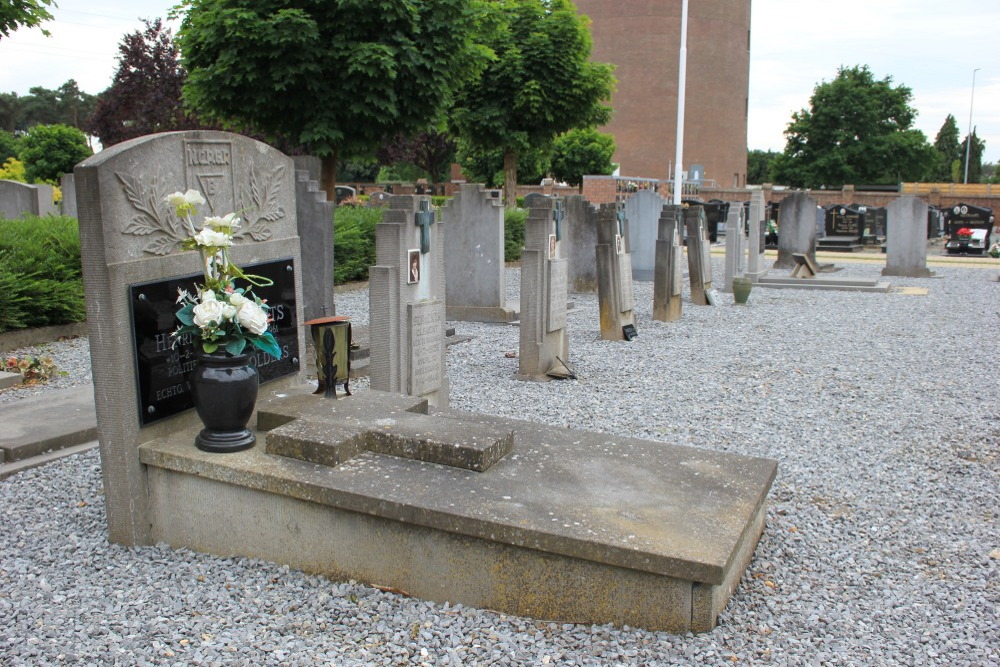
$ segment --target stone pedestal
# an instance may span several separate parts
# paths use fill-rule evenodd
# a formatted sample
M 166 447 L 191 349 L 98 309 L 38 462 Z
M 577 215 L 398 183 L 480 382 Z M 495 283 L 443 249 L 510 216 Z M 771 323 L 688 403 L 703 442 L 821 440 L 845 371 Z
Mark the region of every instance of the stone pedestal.
M 653 319 L 660 321 L 675 321 L 680 319 L 682 304 L 683 263 L 681 235 L 682 223 L 682 208 L 668 204 L 663 209 L 660 217 L 657 244 L 656 264 L 653 289 Z

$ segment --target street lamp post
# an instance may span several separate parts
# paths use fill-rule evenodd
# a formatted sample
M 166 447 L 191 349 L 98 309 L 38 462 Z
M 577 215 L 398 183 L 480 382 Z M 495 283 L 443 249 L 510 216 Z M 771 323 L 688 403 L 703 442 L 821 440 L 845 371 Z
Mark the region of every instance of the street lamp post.
M 980 68 L 973 69 L 972 90 L 970 101 L 970 110 L 966 152 L 964 174 L 964 183 L 967 185 L 968 181 L 969 165 L 972 139 L 972 128 L 973 108 L 975 84 L 975 79 L 976 73 Z

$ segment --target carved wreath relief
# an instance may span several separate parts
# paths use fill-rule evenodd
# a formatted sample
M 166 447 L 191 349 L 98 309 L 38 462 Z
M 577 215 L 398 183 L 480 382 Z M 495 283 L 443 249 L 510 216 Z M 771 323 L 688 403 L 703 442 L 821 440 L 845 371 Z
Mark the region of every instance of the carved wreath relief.
M 149 236 L 151 240 L 141 249 L 146 253 L 163 256 L 176 251 L 189 234 L 171 206 L 163 200 L 168 193 L 189 188 L 199 190 L 208 202 L 209 214 L 222 216 L 234 210 L 241 219 L 241 225 L 233 236 L 236 242 L 248 240 L 259 242 L 269 240 L 273 234 L 270 224 L 285 217 L 286 213 L 278 203 L 285 167 L 280 164 L 263 176 L 252 162 L 246 173 L 247 180 L 240 184 L 238 196 L 235 195 L 231 142 L 185 142 L 185 187 L 178 187 L 174 178 L 164 178 L 161 173 L 147 182 L 143 177 L 131 173 L 115 172 L 134 211 L 122 229 L 122 233 L 137 236 Z

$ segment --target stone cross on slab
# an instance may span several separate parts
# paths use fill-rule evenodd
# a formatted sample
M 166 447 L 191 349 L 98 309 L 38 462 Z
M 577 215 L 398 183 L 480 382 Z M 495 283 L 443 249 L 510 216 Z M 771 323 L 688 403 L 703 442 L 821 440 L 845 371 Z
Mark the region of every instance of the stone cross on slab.
M 430 250 L 430 227 L 434 222 L 434 213 L 429 210 L 429 204 L 428 200 L 424 199 L 420 201 L 420 208 L 415 214 L 415 223 L 420 229 L 420 250 L 422 254 L 427 254 Z
M 618 234 L 624 237 L 624 227 L 625 213 L 624 204 L 619 204 L 617 211 Z
M 557 242 L 561 240 L 561 228 L 562 222 L 565 216 L 565 209 L 561 200 L 557 200 L 554 204 L 553 211 L 553 219 L 555 223 L 555 234 Z
M 479 472 L 485 471 L 511 451 L 514 443 L 514 431 L 450 415 L 426 415 L 412 410 L 426 409 L 426 401 L 376 392 L 367 392 L 341 401 L 333 408 L 311 396 L 295 396 L 280 402 L 272 402 L 261 409 L 258 429 L 266 431 L 266 451 L 270 454 L 328 466 L 338 466 L 367 451 Z

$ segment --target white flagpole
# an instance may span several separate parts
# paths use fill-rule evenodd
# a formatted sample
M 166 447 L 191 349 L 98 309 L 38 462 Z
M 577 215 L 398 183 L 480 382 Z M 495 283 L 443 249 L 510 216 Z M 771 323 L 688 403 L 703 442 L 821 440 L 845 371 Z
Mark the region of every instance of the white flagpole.
M 680 205 L 682 197 L 682 169 L 686 77 L 687 33 L 688 0 L 682 0 L 681 19 L 681 36 L 679 58 L 679 70 L 676 149 L 674 172 L 673 205 Z

